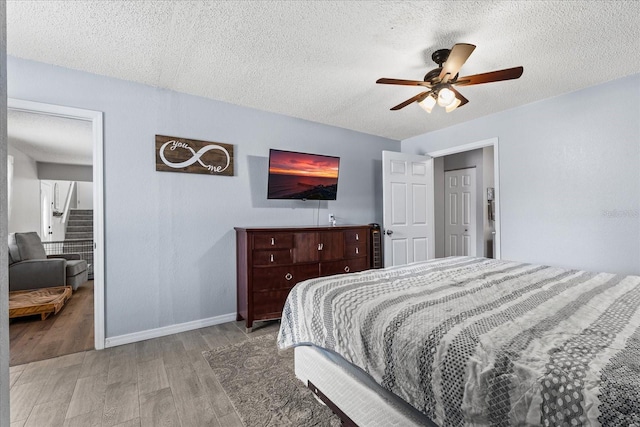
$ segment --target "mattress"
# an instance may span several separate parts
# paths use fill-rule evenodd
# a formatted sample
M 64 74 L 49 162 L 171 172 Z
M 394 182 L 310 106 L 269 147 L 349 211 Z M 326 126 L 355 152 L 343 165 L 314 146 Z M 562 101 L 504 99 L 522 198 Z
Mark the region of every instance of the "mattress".
M 404 266 L 305 281 L 292 288 L 284 308 L 278 340 L 280 348 L 310 344 L 333 351 L 368 374 L 377 383 L 441 425 L 640 425 L 640 277 L 588 272 L 514 262 L 464 257 L 452 257 Z
M 358 426 L 375 427 L 415 427 L 434 426 L 426 416 L 409 405 L 403 400 L 380 386 L 368 375 L 333 352 L 314 346 L 297 346 L 295 350 L 295 376 L 306 384 L 310 382 L 316 387 L 328 398 L 337 405 L 345 415 Z

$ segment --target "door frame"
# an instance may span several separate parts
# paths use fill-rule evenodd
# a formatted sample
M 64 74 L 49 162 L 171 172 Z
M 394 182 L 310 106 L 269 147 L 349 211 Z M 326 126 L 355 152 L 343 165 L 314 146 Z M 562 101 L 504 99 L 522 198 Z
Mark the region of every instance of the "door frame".
M 493 146 L 494 174 L 494 196 L 495 218 L 494 224 L 495 230 L 495 248 L 494 259 L 501 259 L 501 231 L 500 222 L 501 218 L 500 211 L 500 193 L 499 152 L 499 141 L 497 137 L 492 138 L 439 150 L 425 153 L 426 155 L 435 158 L 473 150 L 486 147 Z
M 93 231 L 94 249 L 94 343 L 96 350 L 105 349 L 105 277 L 104 268 L 105 264 L 104 239 L 104 191 L 103 112 L 77 108 L 11 98 L 7 98 L 7 110 L 14 110 L 88 121 L 92 122 L 93 156 L 93 186 L 94 196 L 93 201 L 94 219 Z
M 52 206 L 53 202 L 53 190 L 49 182 L 43 182 L 43 180 L 39 180 L 40 188 L 39 187 L 40 201 L 40 220 L 41 240 L 44 242 L 51 241 L 51 234 L 53 223 L 53 210 Z M 47 187 L 48 186 L 50 190 L 48 195 L 51 196 L 51 200 L 48 201 L 48 207 L 45 207 L 44 202 L 45 191 L 43 187 Z M 48 209 L 47 213 L 48 215 L 48 230 L 45 229 L 45 209 L 49 208 Z

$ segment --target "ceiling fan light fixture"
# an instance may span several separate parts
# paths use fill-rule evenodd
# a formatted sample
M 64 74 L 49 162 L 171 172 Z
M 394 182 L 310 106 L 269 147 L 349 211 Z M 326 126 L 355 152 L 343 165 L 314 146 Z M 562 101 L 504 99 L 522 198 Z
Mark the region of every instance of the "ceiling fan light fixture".
M 439 90 L 437 103 L 442 107 L 446 107 L 450 105 L 455 102 L 456 96 L 455 98 L 455 93 L 447 87 L 443 87 L 440 91 Z
M 410 80 L 387 78 L 379 78 L 375 83 L 396 85 L 417 86 L 421 88 L 422 92 L 391 108 L 392 111 L 399 110 L 417 101 L 426 112 L 431 112 L 436 103 L 450 112 L 466 104 L 470 101 L 453 87 L 476 85 L 518 79 L 523 73 L 523 67 L 521 66 L 459 77 L 461 68 L 474 50 L 476 46 L 468 43 L 456 43 L 452 49 L 440 49 L 433 53 L 432 58 L 438 67 L 428 72 L 422 80 Z
M 445 107 L 445 111 L 448 113 L 454 110 L 461 104 L 461 100 L 457 98 L 455 98 L 453 102 L 447 106 Z
M 436 100 L 431 94 L 424 99 L 418 103 L 423 109 L 429 113 L 431 113 L 432 110 L 436 103 Z

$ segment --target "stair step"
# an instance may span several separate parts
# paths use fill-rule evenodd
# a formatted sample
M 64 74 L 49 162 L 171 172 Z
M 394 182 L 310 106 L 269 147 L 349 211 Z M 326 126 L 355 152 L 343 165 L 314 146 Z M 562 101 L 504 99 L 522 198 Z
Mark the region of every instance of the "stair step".
M 68 226 L 67 229 L 67 233 L 84 232 L 88 232 L 92 233 L 93 231 L 93 227 L 91 226 Z
M 87 209 L 70 209 L 70 214 L 72 215 L 76 214 L 85 215 L 93 215 L 93 210 Z
M 93 216 L 89 215 L 70 215 L 69 217 L 69 221 L 78 220 L 86 220 L 91 221 L 93 220 Z
M 92 227 L 93 225 L 93 221 L 78 220 L 76 221 L 68 221 L 67 225 L 70 226 L 87 226 Z
M 78 233 L 71 232 L 67 232 L 65 235 L 65 240 L 81 240 L 92 239 L 93 237 L 93 233 L 91 232 L 76 232 Z

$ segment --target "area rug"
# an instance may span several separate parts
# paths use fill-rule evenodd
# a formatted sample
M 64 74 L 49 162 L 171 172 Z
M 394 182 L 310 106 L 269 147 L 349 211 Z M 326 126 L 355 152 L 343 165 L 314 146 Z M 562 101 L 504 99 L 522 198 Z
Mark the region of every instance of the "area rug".
M 296 426 L 340 426 L 340 421 L 331 410 L 317 401 L 309 389 L 295 377 L 293 365 L 294 358 L 292 349 L 279 352 L 276 345 L 276 337 L 272 334 L 250 339 L 244 342 L 208 351 L 203 351 L 203 355 L 210 365 L 246 427 Z

